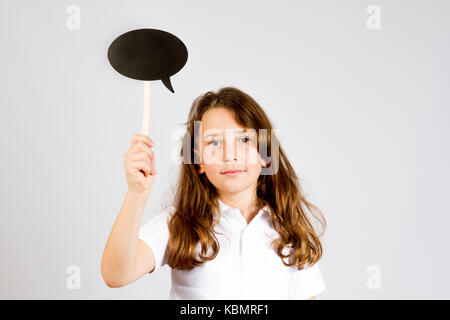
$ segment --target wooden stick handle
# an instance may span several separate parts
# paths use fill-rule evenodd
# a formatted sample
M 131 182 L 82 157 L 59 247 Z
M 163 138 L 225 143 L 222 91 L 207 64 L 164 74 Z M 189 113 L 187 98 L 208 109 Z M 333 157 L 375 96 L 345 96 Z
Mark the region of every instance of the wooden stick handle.
M 143 108 L 142 129 L 142 134 L 149 136 L 149 108 L 150 88 L 150 81 L 144 81 L 144 103 Z M 147 177 L 145 174 L 143 170 L 140 171 Z
M 142 130 L 142 134 L 149 136 L 149 108 L 150 88 L 150 81 L 144 81 L 144 98 L 143 115 Z

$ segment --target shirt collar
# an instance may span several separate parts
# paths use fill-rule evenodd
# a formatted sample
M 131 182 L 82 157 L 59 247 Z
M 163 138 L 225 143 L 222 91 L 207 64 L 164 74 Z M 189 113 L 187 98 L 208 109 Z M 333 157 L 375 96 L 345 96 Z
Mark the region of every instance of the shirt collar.
M 231 207 L 226 204 L 219 199 L 217 198 L 219 205 L 221 213 L 237 210 L 236 211 L 239 209 Z M 264 214 L 270 215 L 270 209 L 268 205 L 267 205 L 258 211 L 257 216 Z

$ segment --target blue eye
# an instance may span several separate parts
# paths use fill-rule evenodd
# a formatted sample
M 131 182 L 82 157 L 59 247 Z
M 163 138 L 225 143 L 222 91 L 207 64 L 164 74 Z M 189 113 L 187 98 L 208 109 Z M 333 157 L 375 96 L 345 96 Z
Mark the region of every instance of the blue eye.
M 209 141 L 208 145 L 212 144 L 216 142 L 221 142 L 218 140 L 214 140 L 210 142 Z M 216 146 L 217 146 L 217 144 L 213 144 Z
M 207 144 L 209 145 L 214 144 L 212 145 L 217 146 L 219 145 L 214 143 L 219 142 L 219 143 L 222 141 L 218 140 L 213 140 Z M 249 137 L 245 137 L 241 138 L 241 142 L 242 140 L 243 139 L 247 139 L 243 142 L 246 143 L 250 140 Z

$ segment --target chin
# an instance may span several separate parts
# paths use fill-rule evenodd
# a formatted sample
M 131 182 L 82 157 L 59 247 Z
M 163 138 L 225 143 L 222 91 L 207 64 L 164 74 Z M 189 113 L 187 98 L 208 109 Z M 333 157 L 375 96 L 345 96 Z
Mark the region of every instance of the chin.
M 229 182 L 227 183 L 221 184 L 218 189 L 219 189 L 224 192 L 231 194 L 239 193 L 240 192 L 246 189 L 246 185 L 245 185 L 241 183 L 233 182 Z

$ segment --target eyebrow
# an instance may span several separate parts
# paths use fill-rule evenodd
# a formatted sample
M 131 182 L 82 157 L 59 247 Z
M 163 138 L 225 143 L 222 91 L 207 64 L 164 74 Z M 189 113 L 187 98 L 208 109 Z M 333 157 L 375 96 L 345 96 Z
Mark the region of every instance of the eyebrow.
M 220 136 L 223 134 L 219 133 L 210 133 L 212 134 L 205 135 L 203 139 L 205 140 L 210 137 L 215 136 Z M 247 131 L 247 129 L 238 129 L 236 132 L 237 134 L 242 133 L 246 133 Z

